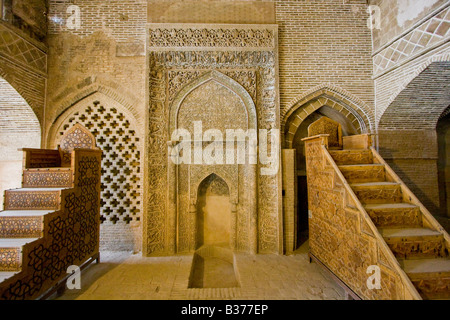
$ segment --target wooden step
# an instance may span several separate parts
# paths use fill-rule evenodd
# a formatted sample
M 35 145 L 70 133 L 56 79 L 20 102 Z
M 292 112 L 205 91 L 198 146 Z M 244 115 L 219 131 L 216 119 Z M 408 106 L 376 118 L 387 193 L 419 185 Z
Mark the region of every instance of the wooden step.
M 73 176 L 71 168 L 38 168 L 36 169 L 28 169 L 23 171 L 23 188 L 63 188 L 70 188 L 72 185 Z
M 358 183 L 350 184 L 351 187 L 360 201 L 363 205 L 368 204 L 398 203 L 402 203 L 403 201 L 401 186 L 399 183 L 385 182 L 374 182 L 372 183 Z
M 28 238 L 24 239 L 0 239 L 0 272 L 17 272 L 21 271 L 22 263 L 22 249 L 26 244 L 37 240 L 37 238 Z
M 443 234 L 437 231 L 426 228 L 380 228 L 379 231 L 396 257 L 400 259 L 425 259 L 442 258 L 447 256 Z
M 349 183 L 355 183 L 378 182 L 386 182 L 386 174 L 384 165 L 380 164 L 359 164 L 357 165 L 343 165 L 339 166 L 340 170 Z
M 450 259 L 446 258 L 439 259 L 404 260 L 398 260 L 401 266 L 424 299 L 450 299 Z
M 61 191 L 64 188 L 24 188 L 20 189 L 9 190 L 5 191 L 5 210 L 59 210 L 60 203 L 61 197 Z
M 0 272 L 0 283 L 1 283 L 17 274 L 17 272 Z
M 44 216 L 55 211 L 41 210 L 30 211 L 14 210 L 0 212 L 0 238 L 28 238 L 43 237 L 43 222 Z
M 364 206 L 367 212 L 376 226 L 380 228 L 406 228 L 423 227 L 422 216 L 419 207 L 411 204 L 405 203 L 385 203 L 381 204 L 369 204 Z
M 373 153 L 369 150 L 330 150 L 329 152 L 338 166 L 341 165 L 348 165 L 369 164 L 373 164 Z

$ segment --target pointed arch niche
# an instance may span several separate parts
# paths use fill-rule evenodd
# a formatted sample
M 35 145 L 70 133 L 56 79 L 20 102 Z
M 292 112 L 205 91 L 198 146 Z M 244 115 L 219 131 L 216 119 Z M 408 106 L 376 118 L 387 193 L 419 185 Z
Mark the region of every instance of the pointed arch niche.
M 197 229 L 196 236 L 197 250 L 203 246 L 218 246 L 228 248 L 231 246 L 231 208 L 229 188 L 226 182 L 217 175 L 213 173 L 203 180 L 198 187 L 197 196 L 197 221 L 196 225 Z
M 142 159 L 143 149 L 142 137 L 137 120 L 129 109 L 114 99 L 100 92 L 96 92 L 83 98 L 57 116 L 49 131 L 48 138 L 48 144 L 50 148 L 55 149 L 61 144 L 61 137 L 79 123 L 90 131 L 95 138 L 98 147 L 103 151 L 102 160 L 101 208 L 100 243 L 101 250 L 124 251 L 141 251 L 142 227 L 141 223 L 143 206 L 143 163 Z
M 243 164 L 182 164 L 176 165 L 168 157 L 169 219 L 173 224 L 168 228 L 172 228 L 173 232 L 168 232 L 171 238 L 170 243 L 173 243 L 173 252 L 193 252 L 203 245 L 214 245 L 227 247 L 234 251 L 257 252 L 257 185 L 256 181 L 257 165 Z M 257 129 L 256 108 L 250 95 L 239 83 L 217 71 L 210 71 L 192 81 L 179 91 L 169 109 L 168 137 L 171 137 L 173 131 L 181 128 L 189 131 L 193 137 L 193 121 L 202 121 L 204 131 L 211 129 L 220 130 L 223 134 L 222 141 L 214 140 L 226 147 L 226 129 Z M 213 183 L 227 189 L 227 196 L 211 195 L 210 190 Z M 221 220 L 227 225 L 220 227 L 212 222 Z M 215 197 L 217 207 L 213 209 L 214 205 L 210 197 Z M 218 215 L 210 214 L 215 210 Z M 216 241 L 213 234 L 218 235 Z
M 308 208 L 306 161 L 302 139 L 308 136 L 308 127 L 316 121 L 324 117 L 331 119 L 341 125 L 343 136 L 370 133 L 371 121 L 364 111 L 365 107 L 356 97 L 351 96 L 335 86 L 322 86 L 317 90 L 313 90 L 307 94 L 301 96 L 295 104 L 288 111 L 283 118 L 284 128 L 283 173 L 284 178 L 283 183 L 283 189 L 285 190 L 284 207 L 285 214 L 284 219 L 284 234 L 285 252 L 289 254 L 293 252 L 303 244 L 309 237 Z

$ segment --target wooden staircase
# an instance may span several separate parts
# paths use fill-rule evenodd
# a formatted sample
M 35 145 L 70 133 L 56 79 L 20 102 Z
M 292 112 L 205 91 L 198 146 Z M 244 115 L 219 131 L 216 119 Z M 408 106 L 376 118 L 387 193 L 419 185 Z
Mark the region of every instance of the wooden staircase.
M 59 187 L 55 187 L 49 188 L 49 180 L 45 176 L 52 176 L 60 179 L 61 171 L 57 168 L 46 168 L 44 169 L 24 169 L 23 177 L 35 175 L 44 174 L 44 178 L 35 179 L 34 183 L 30 184 L 23 180 L 23 187 L 19 189 L 9 190 L 5 191 L 4 211 L 0 211 L 0 283 L 7 279 L 22 271 L 23 257 L 22 258 L 23 248 L 25 245 L 36 241 L 44 236 L 44 220 L 45 216 L 60 210 L 61 194 L 62 190 L 72 188 L 72 173 L 69 180 L 67 178 L 64 186 L 61 182 Z
M 399 262 L 401 267 L 424 299 L 450 299 L 450 265 L 448 241 L 448 235 L 430 215 L 423 206 L 373 148 L 353 149 L 354 145 L 350 143 L 347 149 L 344 142 L 344 150 L 330 150 L 329 152 L 334 161 L 377 228 L 387 244 Z
M 75 125 L 61 140 L 67 147 L 63 150 L 23 149 L 24 153 L 22 188 L 5 191 L 4 210 L 0 212 L 0 299 L 37 299 L 68 276 L 66 271 L 69 265 L 76 265 L 80 267 L 90 259 L 98 258 L 101 157 L 101 150 L 96 148 L 95 139 L 87 130 L 79 125 Z M 69 157 L 65 165 L 62 157 L 66 154 Z

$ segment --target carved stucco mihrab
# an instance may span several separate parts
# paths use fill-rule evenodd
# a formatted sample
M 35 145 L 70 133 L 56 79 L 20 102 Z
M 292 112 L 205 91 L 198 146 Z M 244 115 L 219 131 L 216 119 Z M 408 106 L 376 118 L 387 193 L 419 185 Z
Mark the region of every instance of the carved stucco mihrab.
M 242 128 L 269 129 L 279 129 L 279 111 L 277 77 L 277 29 L 273 26 L 191 26 L 184 25 L 167 27 L 159 25 L 149 25 L 149 105 L 146 155 L 148 165 L 147 169 L 144 247 L 144 255 L 162 255 L 195 250 L 195 226 L 196 212 L 195 205 L 199 182 L 210 174 L 216 174 L 226 181 L 230 189 L 230 199 L 234 226 L 232 244 L 237 251 L 279 253 L 280 239 L 279 176 L 260 176 L 260 166 L 248 165 L 201 166 L 181 165 L 177 167 L 168 161 L 168 143 L 172 131 L 178 124 L 173 114 L 182 113 L 183 125 L 199 119 L 182 110 L 185 99 L 194 103 L 199 100 L 189 95 L 194 92 L 212 95 L 217 91 L 228 92 L 231 102 L 226 102 L 239 109 L 237 101 L 241 100 L 241 105 L 245 106 L 240 114 L 229 126 L 242 127 L 245 120 L 248 126 Z M 210 123 L 216 129 L 227 128 L 227 123 Z M 236 115 L 229 114 L 231 119 Z

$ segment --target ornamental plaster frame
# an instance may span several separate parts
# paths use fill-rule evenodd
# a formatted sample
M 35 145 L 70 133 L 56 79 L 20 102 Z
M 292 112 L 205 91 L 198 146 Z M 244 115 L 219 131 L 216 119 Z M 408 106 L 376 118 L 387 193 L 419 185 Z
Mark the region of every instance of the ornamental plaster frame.
M 167 146 L 171 144 L 169 133 L 172 128 L 176 128 L 176 114 L 185 97 L 194 89 L 209 81 L 215 81 L 237 94 L 247 108 L 249 128 L 262 129 L 280 129 L 280 111 L 278 73 L 278 25 L 172 24 L 157 24 L 149 23 L 147 37 L 148 88 L 147 101 L 149 108 L 146 115 L 146 134 L 144 187 L 145 191 L 143 219 L 143 256 L 165 256 L 187 251 L 178 249 L 178 226 L 179 170 L 185 170 L 183 175 L 187 175 L 189 205 L 192 209 L 198 190 L 191 190 L 190 181 L 203 181 L 198 177 L 191 177 L 192 168 L 182 169 L 172 164 L 169 159 Z M 283 253 L 281 170 L 274 177 L 264 177 L 257 173 L 260 165 L 236 168 L 238 174 L 239 186 L 231 186 L 229 179 L 234 173 L 226 174 L 213 169 L 205 169 L 208 175 L 214 173 L 226 181 L 230 190 L 230 201 L 237 213 L 236 220 L 245 219 L 248 227 L 252 223 L 248 244 L 242 244 L 242 239 L 236 239 L 236 246 L 242 251 L 253 253 Z M 230 29 L 240 38 L 239 42 L 210 41 L 218 34 L 231 34 Z M 243 218 L 238 212 L 244 207 L 240 200 L 245 197 L 254 199 L 248 217 Z M 195 47 L 186 36 L 187 31 L 206 34 L 206 39 L 201 39 Z M 169 85 L 172 78 L 168 75 L 175 75 L 182 79 L 175 87 Z M 156 43 L 151 38 L 155 30 L 162 30 L 157 36 L 165 38 Z M 242 197 L 241 190 L 256 189 Z M 263 35 L 261 42 L 256 40 Z

